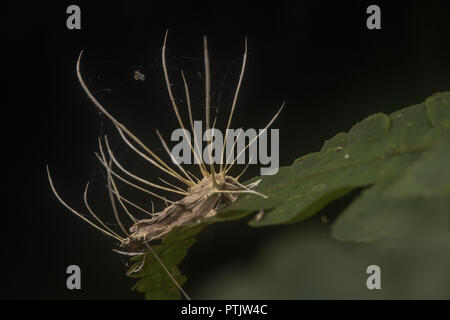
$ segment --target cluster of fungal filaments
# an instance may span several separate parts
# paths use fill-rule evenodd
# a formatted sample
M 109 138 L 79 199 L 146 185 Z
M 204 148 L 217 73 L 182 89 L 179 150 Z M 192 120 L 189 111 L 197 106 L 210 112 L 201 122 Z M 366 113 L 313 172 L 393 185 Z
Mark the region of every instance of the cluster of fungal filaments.
M 77 76 L 82 87 L 89 98 L 103 114 L 111 120 L 125 144 L 138 155 L 157 168 L 182 183 L 184 187 L 175 186 L 162 179 L 163 185 L 146 180 L 124 168 L 112 152 L 107 136 L 99 138 L 99 151 L 96 156 L 107 172 L 107 187 L 114 217 L 123 235 L 107 226 L 94 212 L 88 202 L 87 197 L 89 182 L 86 186 L 83 197 L 86 208 L 95 221 L 89 219 L 79 212 L 68 205 L 60 196 L 56 190 L 47 167 L 48 177 L 52 191 L 60 202 L 73 213 L 98 230 L 110 237 L 119 241 L 126 254 L 131 255 L 144 254 L 147 248 L 155 257 L 187 299 L 187 295 L 149 244 L 153 240 L 162 238 L 174 228 L 196 222 L 215 215 L 218 204 L 235 202 L 239 194 L 246 193 L 256 194 L 265 197 L 254 190 L 259 181 L 245 185 L 237 181 L 247 168 L 248 164 L 238 176 L 234 177 L 227 174 L 230 169 L 236 161 L 237 157 L 231 162 L 221 161 L 217 168 L 214 163 L 207 165 L 202 160 L 197 162 L 201 176 L 196 175 L 174 162 L 176 169 L 165 162 L 115 118 L 100 104 L 87 87 L 80 72 L 81 51 L 76 66 Z M 117 180 L 150 196 L 164 200 L 167 204 L 165 208 L 159 212 L 149 211 L 124 197 L 118 190 Z M 206 129 L 210 129 L 210 111 L 211 107 L 210 84 L 210 69 L 206 37 L 204 37 L 205 101 L 205 107 Z M 186 129 L 172 91 L 166 61 L 166 51 L 167 31 L 162 49 L 162 62 L 165 80 L 172 107 L 181 128 Z M 245 41 L 245 50 L 239 79 L 227 123 L 227 129 L 230 128 L 245 69 L 247 57 L 247 41 Z M 180 71 L 183 79 L 190 126 L 193 131 L 193 121 L 190 98 L 189 89 L 184 73 Z M 127 230 L 119 216 L 118 204 L 132 222 L 131 227 Z M 172 201 L 157 193 L 154 189 L 161 190 L 181 196 L 180 200 Z M 137 219 L 131 212 L 131 207 L 148 215 L 148 219 Z M 170 154 L 169 148 L 158 131 L 156 131 L 166 152 Z M 266 127 L 265 130 L 274 122 L 283 108 L 284 103 Z M 263 131 L 258 136 L 247 144 L 244 151 L 259 138 Z M 191 145 L 190 148 L 194 156 L 198 161 L 200 157 Z M 226 140 L 225 135 L 221 157 L 223 160 Z M 133 180 L 152 188 L 151 190 L 136 184 Z M 140 271 L 141 266 L 134 271 Z

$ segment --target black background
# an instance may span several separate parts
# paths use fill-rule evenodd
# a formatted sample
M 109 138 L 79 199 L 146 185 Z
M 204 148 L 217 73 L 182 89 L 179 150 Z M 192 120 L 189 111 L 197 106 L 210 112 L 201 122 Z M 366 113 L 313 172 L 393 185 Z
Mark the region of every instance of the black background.
M 213 103 L 219 106 L 219 124 L 224 122 L 238 75 L 243 50 L 244 36 L 248 36 L 249 49 L 248 66 L 238 104 L 234 126 L 262 128 L 285 99 L 287 106 L 273 127 L 280 128 L 280 163 L 286 165 L 305 153 L 318 150 L 324 141 L 340 131 L 346 131 L 356 122 L 375 112 L 390 112 L 422 101 L 434 92 L 450 90 L 450 5 L 448 1 L 306 1 L 251 2 L 228 1 L 188 2 L 135 1 L 105 2 L 60 1 L 54 4 L 41 2 L 8 4 L 2 30 L 6 96 L 3 105 L 3 161 L 4 183 L 2 219 L 2 298 L 90 298 L 142 298 L 140 294 L 129 291 L 133 281 L 123 275 L 126 268 L 122 259 L 110 251 L 116 244 L 76 218 L 60 205 L 50 191 L 45 170 L 48 163 L 60 194 L 75 208 L 83 208 L 81 196 L 86 181 L 92 182 L 91 202 L 99 213 L 112 222 L 104 187 L 104 175 L 94 155 L 97 150 L 97 137 L 105 132 L 111 135 L 113 147 L 125 162 L 136 166 L 136 171 L 149 178 L 158 173 L 136 159 L 118 139 L 107 120 L 99 114 L 83 92 L 76 78 L 75 63 L 81 48 L 86 52 L 80 67 L 88 85 L 102 103 L 136 135 L 162 154 L 154 129 L 159 128 L 166 137 L 177 125 L 164 87 L 160 55 L 164 31 L 169 28 L 168 56 L 175 93 L 181 97 L 182 87 L 178 71 L 184 68 L 191 86 L 196 118 L 202 117 L 202 35 L 208 35 L 213 87 L 219 87 L 228 68 L 221 98 L 216 93 Z M 182 269 L 189 278 L 188 289 L 204 274 L 213 272 L 217 266 L 238 259 L 250 259 L 254 248 L 266 239 L 290 227 L 253 229 L 240 222 L 208 228 L 183 263 Z M 82 268 L 82 291 L 68 291 L 65 286 L 66 266 L 76 264 Z M 382 30 L 366 29 L 366 7 L 377 3 L 382 9 Z M 82 14 L 82 30 L 66 29 L 66 7 L 71 4 L 80 5 Z M 133 80 L 133 70 L 140 70 L 148 77 L 142 82 Z M 257 174 L 257 168 L 252 168 L 247 177 Z

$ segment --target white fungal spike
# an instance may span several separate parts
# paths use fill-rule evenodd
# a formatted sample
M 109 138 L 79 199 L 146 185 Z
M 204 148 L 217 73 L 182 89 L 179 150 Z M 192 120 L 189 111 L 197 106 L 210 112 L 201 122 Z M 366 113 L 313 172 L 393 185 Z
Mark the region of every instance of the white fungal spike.
M 171 103 L 177 118 L 179 124 L 182 129 L 185 129 L 184 124 L 182 120 L 174 97 L 172 91 L 168 73 L 167 69 L 166 58 L 166 44 L 168 33 L 168 29 L 165 34 L 163 46 L 162 51 L 162 61 L 164 74 L 166 85 Z M 188 102 L 188 106 L 190 118 L 191 125 L 193 131 L 193 124 L 191 106 L 190 101 L 189 90 L 183 73 L 182 71 L 182 76 L 184 81 L 186 94 L 186 98 Z M 205 168 L 203 163 L 199 163 L 203 176 L 207 176 L 206 168 Z M 186 139 L 190 143 L 190 147 L 195 157 L 197 157 L 197 155 L 187 136 Z M 188 179 L 192 180 L 188 176 Z M 196 161 L 199 162 L 201 161 Z
M 46 168 L 47 170 L 48 178 L 50 186 L 54 194 L 61 204 L 62 204 L 73 213 L 86 222 L 103 233 L 113 238 L 122 242 L 124 239 L 118 236 L 103 229 L 92 222 L 77 211 L 69 206 L 66 202 L 64 202 L 57 192 L 53 184 L 53 183 L 49 170 L 48 165 Z
M 225 133 L 224 141 L 222 150 L 220 168 L 220 172 L 222 172 L 223 157 L 226 145 L 228 129 L 230 128 L 231 123 L 236 105 L 238 96 L 245 70 L 247 58 L 247 38 L 245 38 L 245 49 L 243 57 L 243 61 L 240 75 L 233 101 Z
M 150 162 L 160 169 L 169 173 L 180 180 L 190 185 L 190 181 L 186 180 L 180 176 L 171 168 L 155 154 L 144 144 L 133 134 L 122 124 L 113 117 L 96 99 L 92 94 L 84 82 L 80 72 L 80 62 L 82 55 L 83 51 L 81 51 L 76 66 L 78 79 L 82 87 L 89 98 L 100 110 L 104 114 L 114 123 L 119 130 L 124 132 L 138 144 L 155 159 L 158 163 L 152 160 L 149 160 Z

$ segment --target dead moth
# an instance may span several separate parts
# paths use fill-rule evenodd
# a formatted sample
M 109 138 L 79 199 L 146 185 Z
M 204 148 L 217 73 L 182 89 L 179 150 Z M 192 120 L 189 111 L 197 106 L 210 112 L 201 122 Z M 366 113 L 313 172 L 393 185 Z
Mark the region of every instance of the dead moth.
M 157 239 L 161 239 L 174 228 L 196 222 L 215 215 L 218 204 L 234 202 L 240 194 L 245 193 L 255 194 L 266 197 L 254 190 L 260 180 L 247 185 L 240 183 L 239 179 L 248 167 L 249 162 L 242 172 L 235 177 L 227 174 L 240 155 L 239 153 L 231 162 L 226 159 L 224 166 L 224 152 L 226 144 L 226 133 L 224 138 L 221 161 L 217 168 L 214 162 L 209 165 L 205 164 L 196 150 L 190 145 L 192 154 L 198 161 L 200 177 L 188 171 L 174 161 L 175 168 L 165 162 L 115 118 L 100 104 L 87 87 L 80 73 L 81 51 L 76 66 L 77 76 L 82 87 L 89 98 L 104 115 L 111 120 L 125 144 L 141 157 L 163 172 L 179 181 L 185 187 L 179 187 L 168 183 L 161 179 L 166 185 L 163 185 L 148 181 L 132 173 L 122 166 L 114 155 L 109 145 L 107 135 L 99 139 L 99 152 L 95 154 L 107 173 L 107 187 L 114 217 L 123 235 L 107 226 L 94 212 L 88 202 L 87 195 L 89 182 L 86 186 L 83 198 L 86 207 L 93 219 L 89 219 L 79 212 L 68 205 L 60 196 L 54 186 L 48 167 L 47 170 L 50 186 L 57 199 L 68 209 L 86 222 L 106 235 L 119 241 L 122 251 L 114 250 L 130 256 L 144 254 L 147 249 L 151 252 L 186 298 L 190 298 L 173 277 L 165 265 L 152 249 L 148 242 Z M 117 180 L 148 195 L 165 201 L 168 205 L 160 212 L 148 211 L 121 195 L 117 186 Z M 203 40 L 204 47 L 205 91 L 205 115 L 206 129 L 210 129 L 210 111 L 211 107 L 210 84 L 210 69 L 206 36 Z M 165 81 L 168 93 L 174 113 L 181 128 L 185 127 L 172 91 L 166 64 L 166 50 L 167 32 L 166 32 L 162 49 L 162 62 Z M 230 128 L 247 61 L 247 41 L 245 41 L 245 48 L 242 65 L 228 120 L 226 129 Z M 194 129 L 189 90 L 183 71 L 181 71 L 185 92 L 185 99 L 189 115 L 189 122 L 192 132 Z M 261 135 L 275 120 L 283 108 L 284 104 L 262 131 L 245 146 L 241 153 L 257 140 Z M 155 192 L 155 189 L 173 193 L 180 197 L 178 200 L 169 200 Z M 119 207 L 133 223 L 128 230 L 119 217 Z M 131 214 L 131 208 L 147 213 L 150 218 L 138 220 Z M 157 130 L 158 135 L 165 150 L 170 156 L 170 152 L 166 143 Z M 152 188 L 148 189 L 136 184 L 133 180 Z M 141 266 L 134 271 L 140 271 Z

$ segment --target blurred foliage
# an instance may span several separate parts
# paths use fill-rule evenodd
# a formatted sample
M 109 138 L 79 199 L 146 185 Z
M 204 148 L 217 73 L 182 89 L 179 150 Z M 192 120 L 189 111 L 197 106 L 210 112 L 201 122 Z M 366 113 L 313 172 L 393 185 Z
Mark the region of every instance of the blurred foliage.
M 358 188 L 366 188 L 343 212 L 332 226 L 332 234 L 336 239 L 360 242 L 416 236 L 414 240 L 421 245 L 409 247 L 412 242 L 402 242 L 396 247 L 386 249 L 386 244 L 352 250 L 348 252 L 344 244 L 311 233 L 306 240 L 295 234 L 264 251 L 271 254 L 262 257 L 256 266 L 247 267 L 254 276 L 247 276 L 245 281 L 230 280 L 244 278 L 244 273 L 223 274 L 214 280 L 216 291 L 207 297 L 250 298 L 279 298 L 368 297 L 363 273 L 355 277 L 355 272 L 360 272 L 366 258 L 376 259 L 389 266 L 396 255 L 408 261 L 422 262 L 421 253 L 433 254 L 433 246 L 441 240 L 443 245 L 449 246 L 448 231 L 450 227 L 450 99 L 450 92 L 432 95 L 423 103 L 400 110 L 389 115 L 380 113 L 370 116 L 353 126 L 348 133 L 339 133 L 325 143 L 319 152 L 309 154 L 298 159 L 290 166 L 284 167 L 274 176 L 263 176 L 257 191 L 267 195 L 268 199 L 250 195 L 241 196 L 235 203 L 220 211 L 218 215 L 199 224 L 176 229 L 167 235 L 160 245 L 154 247 L 171 271 L 182 284 L 185 280 L 177 267 L 203 227 L 212 223 L 245 217 L 252 213 L 264 210 L 263 216 L 250 222 L 254 227 L 300 222 L 314 215 L 331 202 Z M 134 288 L 146 294 L 146 298 L 153 299 L 180 298 L 180 293 L 151 255 L 147 252 L 144 268 L 133 277 L 140 278 Z M 383 292 L 386 297 L 408 297 L 408 282 L 405 277 L 404 286 Z M 309 277 L 297 270 L 297 266 L 303 266 L 326 278 Z M 394 279 L 396 274 L 410 265 L 392 264 L 390 276 Z M 324 286 L 329 285 L 337 280 L 336 291 L 325 290 Z M 429 240 L 428 230 L 433 230 L 432 235 L 441 234 L 443 238 Z M 444 259 L 442 266 L 450 266 L 449 256 Z M 326 280 L 327 270 L 337 278 Z M 344 283 L 353 281 L 357 287 L 352 289 Z M 298 291 L 300 287 L 305 288 L 305 282 L 310 291 Z M 418 277 L 419 269 L 409 270 L 418 273 L 412 277 Z M 136 257 L 137 262 L 132 268 L 139 264 L 141 257 Z M 318 268 L 324 268 L 323 272 L 318 272 Z M 269 287 L 273 285 L 284 290 Z M 426 266 L 432 271 L 432 266 Z
M 315 221 L 309 221 L 301 224 L 290 226 L 289 231 L 261 245 L 252 258 L 233 262 L 207 275 L 189 291 L 196 299 L 450 299 L 450 232 L 437 232 L 431 228 L 419 237 L 412 235 L 401 238 L 380 240 L 369 243 L 341 242 L 329 237 L 329 225 Z M 368 290 L 366 282 L 369 275 L 366 271 L 369 265 L 378 265 L 381 270 L 381 290 Z

